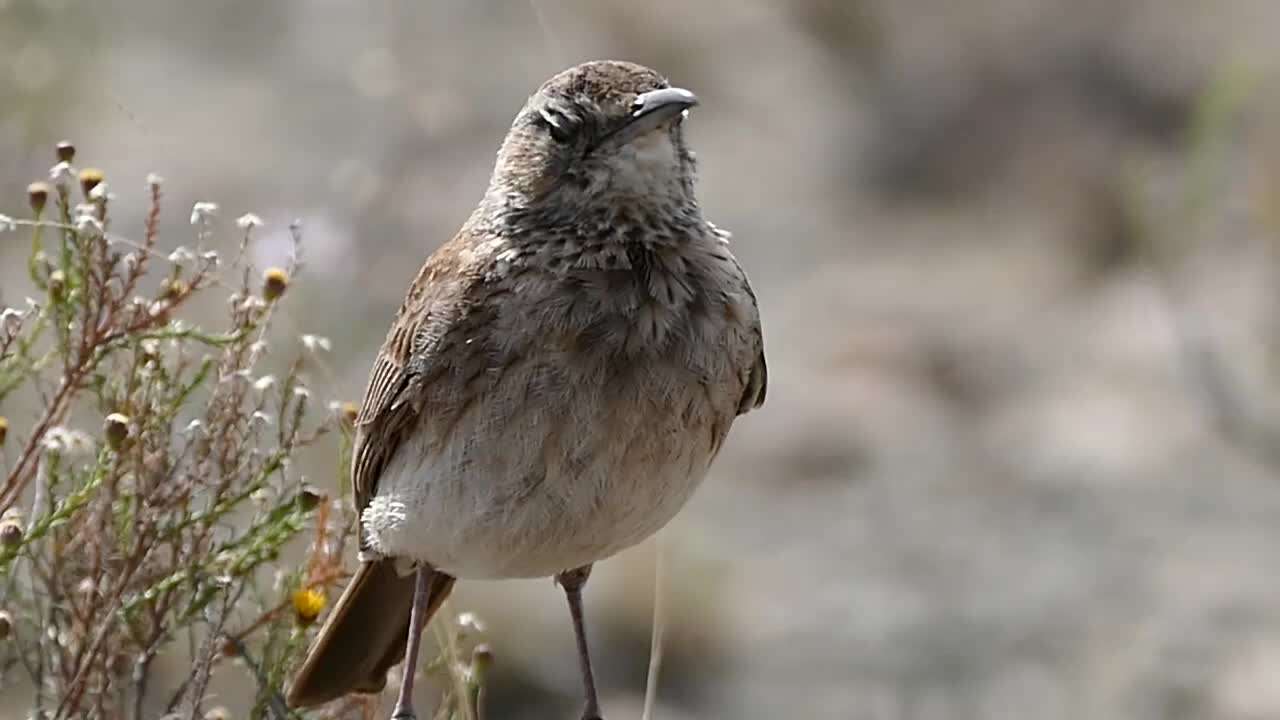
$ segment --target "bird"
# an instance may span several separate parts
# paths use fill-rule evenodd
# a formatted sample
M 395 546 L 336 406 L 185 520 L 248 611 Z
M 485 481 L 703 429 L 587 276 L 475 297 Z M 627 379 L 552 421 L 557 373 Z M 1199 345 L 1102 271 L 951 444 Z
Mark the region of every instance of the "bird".
M 358 567 L 321 627 L 287 692 L 294 708 L 314 707 L 350 693 L 377 693 L 385 688 L 387 670 L 404 660 L 393 720 L 415 719 L 412 695 L 421 633 L 459 580 L 552 577 L 565 593 L 575 636 L 586 720 L 602 718 L 585 630 L 582 594 L 594 564 L 638 544 L 669 523 L 701 484 L 736 418 L 764 404 L 768 377 L 757 297 L 723 230 L 705 218 L 695 196 L 696 160 L 686 141 L 684 123 L 699 98 L 646 66 L 615 60 L 596 60 L 569 67 L 543 83 L 518 112 L 500 146 L 485 195 L 457 234 L 428 257 L 410 286 L 376 357 L 355 423 L 351 476 L 360 554 Z

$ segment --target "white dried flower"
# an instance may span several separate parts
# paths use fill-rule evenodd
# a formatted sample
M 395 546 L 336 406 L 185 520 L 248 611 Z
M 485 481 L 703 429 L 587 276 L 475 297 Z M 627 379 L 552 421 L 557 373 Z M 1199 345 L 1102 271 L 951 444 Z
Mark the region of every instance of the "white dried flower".
M 11 231 L 15 231 L 17 226 L 14 219 L 6 215 L 0 214 L 0 232 Z
M 249 346 L 251 353 L 258 354 L 264 353 L 267 347 L 267 343 L 262 340 L 258 340 L 253 343 Z
M 253 383 L 253 388 L 259 392 L 263 392 L 276 384 L 276 380 L 274 376 L 270 375 L 265 375 Z
M 20 330 L 25 318 L 25 313 L 15 308 L 5 308 L 0 314 L 0 326 L 9 337 L 16 335 Z
M 250 230 L 254 228 L 262 226 L 263 222 L 260 217 L 253 213 L 246 213 L 238 218 L 236 222 L 239 228 L 245 230 Z
M 102 234 L 105 230 L 104 224 L 93 215 L 83 214 L 76 217 L 74 221 L 74 226 L 77 232 L 86 233 Z
M 179 246 L 172 251 L 168 256 L 168 261 L 173 264 L 178 265 L 193 261 L 196 255 L 190 250 L 184 246 Z
M 293 390 L 294 396 L 301 398 L 308 398 L 311 396 L 311 392 L 308 388 L 300 386 L 296 386 Z
M 457 620 L 458 625 L 463 629 L 481 633 L 485 631 L 485 624 L 473 612 L 464 612 L 458 615 Z
M 109 191 L 107 183 L 104 181 L 100 182 L 91 189 L 89 193 L 89 198 L 93 200 L 105 200 L 109 201 L 115 199 L 115 194 L 110 192 Z
M 209 202 L 196 202 L 193 206 L 190 218 L 190 225 L 207 225 L 214 217 L 218 209 L 217 203 Z
M 272 424 L 273 420 L 272 416 L 262 411 L 255 411 L 250 418 L 252 422 L 268 425 Z
M 42 444 L 45 450 L 52 453 L 71 455 L 82 455 L 92 452 L 94 446 L 93 439 L 84 432 L 58 426 L 50 429 L 42 439 Z
M 219 264 L 220 258 L 217 252 L 218 251 L 210 250 L 201 254 L 201 259 L 207 263 L 215 267 Z
M 303 334 L 300 339 L 305 348 L 309 351 L 314 353 L 318 350 L 331 351 L 332 344 L 329 338 L 322 336 L 307 334 Z
M 266 307 L 266 302 L 262 298 L 255 295 L 250 295 L 242 299 L 241 307 L 243 310 L 260 309 Z
M 160 187 L 164 183 L 164 178 L 156 173 L 152 172 L 147 175 L 146 182 L 149 190 L 154 190 Z
M 194 419 L 186 426 L 183 432 L 189 435 L 204 431 L 204 423 L 199 419 Z
M 66 189 L 70 187 L 72 183 L 77 182 L 77 172 L 73 166 L 68 162 L 59 162 L 50 169 L 50 180 L 61 189 Z
M 100 235 L 104 233 L 105 227 L 101 220 L 96 216 L 96 211 L 93 207 L 82 204 L 76 207 L 76 214 L 73 219 L 73 224 L 77 232 L 84 233 L 90 232 Z

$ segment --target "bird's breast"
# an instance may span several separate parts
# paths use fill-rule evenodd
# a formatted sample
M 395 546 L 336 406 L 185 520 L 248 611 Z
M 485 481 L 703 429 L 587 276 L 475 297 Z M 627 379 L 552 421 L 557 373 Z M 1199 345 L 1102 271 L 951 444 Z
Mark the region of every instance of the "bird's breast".
M 748 353 L 733 349 L 747 338 L 735 311 L 725 306 L 733 294 L 719 287 L 704 287 L 700 277 L 672 279 L 673 287 L 644 274 L 615 270 L 592 270 L 572 273 L 532 273 L 512 288 L 519 302 L 497 317 L 489 340 L 492 365 L 481 381 L 459 388 L 444 380 L 432 386 L 418 430 L 400 445 L 385 469 L 364 520 L 374 546 L 386 554 L 415 557 L 460 577 L 527 577 L 547 575 L 605 558 L 648 537 L 674 517 L 703 479 L 732 422 L 744 386 L 739 366 Z

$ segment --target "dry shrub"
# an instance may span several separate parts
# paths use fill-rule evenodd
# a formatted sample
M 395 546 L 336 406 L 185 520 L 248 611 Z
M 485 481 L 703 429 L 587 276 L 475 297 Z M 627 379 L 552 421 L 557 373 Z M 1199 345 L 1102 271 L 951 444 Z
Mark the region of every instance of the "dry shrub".
M 111 194 L 100 170 L 74 168 L 75 148 L 62 143 L 48 183 L 34 183 L 27 189 L 32 220 L 0 216 L 0 230 L 30 232 L 29 276 L 38 297 L 0 317 L 0 410 L 24 393 L 34 400 L 32 417 L 0 418 L 0 574 L 0 682 L 11 691 L 28 689 L 32 717 L 144 718 L 165 714 L 195 718 L 226 713 L 205 703 L 213 672 L 241 672 L 257 687 L 250 717 L 286 717 L 280 689 L 309 643 L 308 632 L 345 576 L 342 559 L 354 522 L 346 498 L 331 498 L 308 485 L 298 469 L 299 453 L 338 431 L 336 476 L 346 478 L 353 406 L 320 400 L 309 381 L 329 341 L 313 336 L 267 344 L 272 322 L 301 270 L 299 227 L 288 228 L 295 249 L 287 266 L 256 271 L 247 252 L 262 221 L 250 214 L 239 218 L 239 247 L 227 263 L 214 250 L 217 205 L 197 202 L 191 213 L 194 245 L 164 253 L 158 251 L 162 181 L 148 177 L 149 207 L 138 242 L 112 232 Z M 478 698 L 478 664 L 437 659 L 428 670 L 449 678 L 439 717 L 459 715 Z M 221 328 L 209 331 L 183 319 L 199 298 L 215 298 L 226 294 Z M 372 716 L 377 699 L 353 699 L 322 709 L 318 716 Z M 466 622 L 436 629 L 451 657 L 462 657 Z M 293 541 L 310 541 L 305 563 L 281 565 L 281 552 Z M 157 687 L 159 664 L 180 668 Z M 286 369 L 276 377 L 260 369 L 270 363 Z

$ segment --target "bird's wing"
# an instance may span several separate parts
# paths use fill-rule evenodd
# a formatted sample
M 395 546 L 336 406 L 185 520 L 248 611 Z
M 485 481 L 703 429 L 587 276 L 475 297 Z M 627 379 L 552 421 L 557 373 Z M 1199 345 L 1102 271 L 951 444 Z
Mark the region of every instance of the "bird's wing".
M 751 331 L 755 342 L 756 352 L 754 361 L 749 371 L 743 394 L 738 404 L 738 415 L 744 414 L 763 405 L 767 394 L 768 376 L 768 369 L 764 351 L 763 334 L 758 311 L 758 304 L 753 290 L 744 273 L 742 277 L 745 288 L 756 310 Z
M 743 394 L 738 403 L 737 414 L 742 415 L 763 405 L 767 393 L 768 371 L 764 351 L 763 335 L 757 298 L 745 271 L 731 251 L 728 256 L 736 270 L 737 277 L 751 304 L 751 325 L 749 329 L 754 347 L 754 358 L 747 374 Z M 706 225 L 712 234 L 723 245 L 728 246 L 732 233 L 707 220 Z
M 474 287 L 483 279 L 461 259 L 470 239 L 464 232 L 429 257 L 415 279 L 375 360 L 357 419 L 351 477 L 355 507 L 362 512 L 376 492 L 379 476 L 404 439 L 416 429 L 421 413 L 432 411 L 424 407 L 425 387 L 449 371 L 456 363 L 445 350 L 469 317 Z

